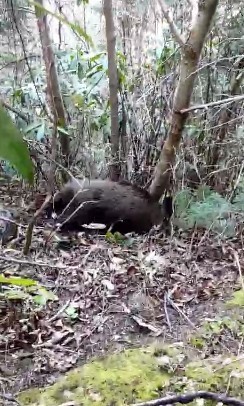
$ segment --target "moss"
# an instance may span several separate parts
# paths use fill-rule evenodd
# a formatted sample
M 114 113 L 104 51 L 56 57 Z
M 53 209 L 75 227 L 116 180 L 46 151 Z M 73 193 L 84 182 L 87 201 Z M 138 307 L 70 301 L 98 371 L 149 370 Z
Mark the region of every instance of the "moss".
M 213 391 L 224 391 L 228 386 L 228 392 L 233 396 L 239 396 L 244 390 L 244 360 L 243 356 L 238 358 L 233 357 L 225 358 L 222 355 L 211 359 L 207 359 L 202 361 L 195 361 L 188 364 L 185 369 L 185 375 L 192 384 L 195 389 Z
M 42 391 L 35 389 L 24 392 L 18 397 L 22 406 L 55 406 L 67 402 L 74 402 L 77 406 L 104 405 L 117 405 L 121 406 L 140 401 L 146 401 L 161 396 L 169 391 L 175 393 L 196 390 L 205 390 L 223 392 L 228 386 L 228 393 L 232 396 L 239 396 L 244 390 L 244 356 L 240 354 L 239 359 L 232 357 L 217 356 L 210 359 L 187 362 L 187 357 L 175 346 L 163 347 L 159 348 L 155 358 L 155 347 L 133 350 L 127 350 L 100 360 L 95 360 L 69 373 L 57 381 L 57 383 Z M 173 358 L 166 354 L 174 352 Z M 185 360 L 185 365 L 181 362 Z
M 204 349 L 208 349 L 213 348 L 218 345 L 222 341 L 222 337 L 226 337 L 230 336 L 238 339 L 243 337 L 244 330 L 243 315 L 236 314 L 229 317 L 230 316 L 225 316 L 220 319 L 213 320 L 204 322 L 202 326 L 199 328 L 198 332 L 191 335 L 188 340 L 188 343 L 196 349 L 204 351 Z
M 183 343 L 178 343 L 167 345 L 157 342 L 150 347 L 146 348 L 126 350 L 100 359 L 95 359 L 83 366 L 68 373 L 57 381 L 54 385 L 39 391 L 35 389 L 24 392 L 19 395 L 19 401 L 22 406 L 55 406 L 71 402 L 78 406 L 103 405 L 121 406 L 149 400 L 166 395 L 168 393 L 181 393 L 189 391 L 204 390 L 219 392 L 225 392 L 227 387 L 229 396 L 238 396 L 244 392 L 244 353 L 237 358 L 228 353 L 205 359 L 199 359 L 199 351 L 188 346 Z M 213 341 L 213 337 L 218 336 L 228 331 L 235 332 L 236 337 L 243 336 L 240 322 L 223 317 L 221 320 L 211 321 L 203 325 L 199 332 L 191 337 L 191 343 L 199 344 L 198 348 L 206 345 L 208 341 Z M 201 357 L 204 353 L 201 347 Z
M 152 399 L 158 396 L 161 390 L 169 385 L 170 379 L 170 374 L 167 367 L 161 368 L 156 357 L 154 356 L 153 349 L 139 349 L 127 350 L 118 354 L 114 354 L 102 360 L 95 360 L 69 373 L 43 392 L 40 392 L 39 400 L 27 403 L 25 399 L 32 397 L 30 390 L 19 395 L 19 400 L 22 405 L 43 406 L 55 406 L 70 401 L 74 401 L 78 405 L 82 405 L 86 406 L 93 405 L 124 405 L 130 403 Z
M 242 289 L 233 293 L 232 300 L 231 298 L 228 302 L 227 300 L 226 307 L 229 308 L 234 307 L 238 307 L 243 308 L 244 306 L 244 290 Z
M 20 398 L 21 406 L 22 404 L 26 406 L 38 404 L 36 403 L 39 401 L 42 390 L 37 388 L 32 388 L 21 393 L 20 396 Z

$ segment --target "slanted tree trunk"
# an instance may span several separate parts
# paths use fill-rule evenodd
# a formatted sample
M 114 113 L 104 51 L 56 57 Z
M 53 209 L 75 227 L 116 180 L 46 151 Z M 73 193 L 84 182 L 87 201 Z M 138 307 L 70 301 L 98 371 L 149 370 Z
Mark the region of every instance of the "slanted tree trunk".
M 47 93 L 49 101 L 51 112 L 52 112 L 55 130 L 53 131 L 52 148 L 56 148 L 57 126 L 65 128 L 66 126 L 65 110 L 59 84 L 57 71 L 56 69 L 55 58 L 52 46 L 49 29 L 47 22 L 47 17 L 46 13 L 42 9 L 35 5 L 35 10 L 37 21 L 40 37 L 42 47 L 43 57 L 45 64 L 46 69 L 47 85 Z M 60 142 L 63 161 L 65 167 L 67 167 L 69 162 L 70 148 L 69 137 L 63 133 L 59 133 Z M 52 151 L 52 161 L 56 155 L 56 151 Z M 43 0 L 37 0 L 37 1 L 43 8 Z
M 159 0 L 162 12 L 169 24 L 172 33 L 181 48 L 181 52 L 180 75 L 179 80 L 174 97 L 170 126 L 168 135 L 161 152 L 159 161 L 155 169 L 154 177 L 149 189 L 150 194 L 156 199 L 159 200 L 164 192 L 169 186 L 170 176 L 175 160 L 176 152 L 179 146 L 183 129 L 187 118 L 187 113 L 180 112 L 189 107 L 191 97 L 194 86 L 194 81 L 197 74 L 197 68 L 203 45 L 208 32 L 218 4 L 218 0 L 198 0 L 198 13 L 193 6 L 195 17 L 192 23 L 191 28 L 189 33 L 185 34 L 186 40 L 183 39 L 174 23 L 170 18 L 165 4 L 163 0 Z
M 111 141 L 112 163 L 110 167 L 110 178 L 115 181 L 119 179 L 121 171 L 120 164 L 119 153 L 120 147 L 119 126 L 118 103 L 118 79 L 116 51 L 116 36 L 112 6 L 113 8 L 112 0 L 103 0 L 103 10 L 105 18 L 107 46 L 108 68 L 109 85 L 110 97 L 111 121 Z

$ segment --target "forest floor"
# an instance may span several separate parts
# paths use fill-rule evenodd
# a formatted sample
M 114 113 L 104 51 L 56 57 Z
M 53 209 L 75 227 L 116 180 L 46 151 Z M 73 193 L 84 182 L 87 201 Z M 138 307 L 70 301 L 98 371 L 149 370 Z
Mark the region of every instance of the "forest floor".
M 211 235 L 205 231 L 198 231 L 175 235 L 171 238 L 141 237 L 130 237 L 122 243 L 110 242 L 103 236 L 86 236 L 82 234 L 65 242 L 57 234 L 47 242 L 51 229 L 40 227 L 34 229 L 31 251 L 27 257 L 22 254 L 24 239 L 2 248 L 0 252 L 0 271 L 6 276 L 16 276 L 33 279 L 46 289 L 37 296 L 35 290 L 30 291 L 8 285 L 1 285 L 0 312 L 0 381 L 1 393 L 15 393 L 26 388 L 53 383 L 59 375 L 85 362 L 93 356 L 105 354 L 127 348 L 140 346 L 157 341 L 169 343 L 181 341 L 185 343 L 190 334 L 197 331 L 204 322 L 231 320 L 232 310 L 226 310 L 225 303 L 236 289 L 241 288 L 241 271 L 244 266 L 244 253 L 241 239 L 237 238 L 223 242 L 219 237 Z M 202 355 L 216 353 L 223 350 L 238 354 L 242 349 L 242 340 L 226 322 L 218 330 L 214 329 L 209 334 L 208 345 L 201 349 Z M 44 297 L 49 299 L 46 304 L 40 305 Z M 20 234 L 26 234 L 24 228 Z

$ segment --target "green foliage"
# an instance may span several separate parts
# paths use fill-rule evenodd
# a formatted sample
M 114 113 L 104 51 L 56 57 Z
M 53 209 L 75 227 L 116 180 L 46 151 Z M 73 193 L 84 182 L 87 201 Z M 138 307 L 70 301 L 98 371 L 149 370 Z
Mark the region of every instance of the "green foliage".
M 83 4 L 87 5 L 85 4 L 89 4 L 89 0 L 77 0 L 77 5 Z
M 198 225 L 205 225 L 206 219 L 210 227 L 213 222 L 214 223 L 216 219 L 221 218 L 230 212 L 230 204 L 222 197 L 218 193 L 213 193 L 206 197 L 206 199 L 201 201 L 197 201 L 190 207 L 189 212 L 189 216 L 192 222 Z
M 117 353 L 102 359 L 94 359 L 80 368 L 75 369 L 59 379 L 55 384 L 49 387 L 49 390 L 40 390 L 39 394 L 35 391 L 31 390 L 21 393 L 18 399 L 22 405 L 35 405 L 55 406 L 67 403 L 74 404 L 78 406 L 91 406 L 126 405 L 134 403 L 139 400 L 144 401 L 156 398 L 161 389 L 168 387 L 172 373 L 167 371 L 164 367 L 159 367 L 157 360 L 151 349 L 133 349 Z M 170 364 L 174 365 L 175 360 L 173 357 L 169 359 Z
M 74 306 L 71 305 L 69 306 L 65 309 L 65 313 L 70 320 L 72 321 L 76 321 L 78 319 L 79 315 L 77 311 L 77 308 Z
M 33 166 L 26 143 L 24 141 L 19 131 L 12 122 L 11 119 L 4 109 L 0 105 L 0 156 L 5 160 L 9 161 L 10 164 L 14 166 L 23 177 L 25 179 L 31 183 L 33 183 L 34 177 L 34 173 Z
M 2 284 L 6 285 L 0 294 L 0 298 L 4 298 L 10 300 L 17 300 L 15 299 L 26 301 L 30 301 L 39 306 L 37 307 L 44 306 L 49 300 L 53 301 L 58 299 L 52 292 L 49 292 L 43 287 L 33 280 L 28 278 L 16 277 L 5 277 L 4 275 L 0 275 L 0 285 Z
M 231 213 L 235 213 L 235 207 L 223 197 L 206 186 L 201 186 L 194 192 L 188 189 L 183 190 L 177 194 L 175 202 L 175 209 L 176 217 L 181 220 L 181 223 L 185 228 L 202 227 L 207 229 L 210 228 L 215 232 L 222 233 L 226 236 L 234 235 L 235 231 L 235 222 L 231 217 Z
M 45 8 L 44 6 L 37 2 L 32 0 L 28 0 L 30 4 L 31 4 L 35 6 L 36 12 L 37 17 L 39 17 L 46 14 L 46 15 L 50 15 L 54 17 L 59 20 L 59 21 L 65 25 L 69 26 L 73 31 L 91 45 L 93 45 L 92 40 L 85 30 L 84 30 L 77 24 L 72 23 L 70 22 L 65 18 L 60 15 L 53 12 Z
M 64 100 L 66 105 L 69 106 L 69 110 L 71 114 L 82 114 L 86 122 L 89 121 L 89 128 L 95 131 L 101 131 L 109 132 L 109 122 L 108 101 L 103 99 L 102 92 L 103 87 L 106 86 L 106 77 L 107 65 L 105 53 L 86 53 L 82 51 L 71 51 L 59 53 L 58 57 L 62 66 L 62 73 L 60 76 L 60 82 L 62 91 L 64 95 Z
M 233 298 L 231 299 L 227 302 L 227 307 L 244 307 L 244 290 L 242 289 L 235 292 L 234 291 Z
M 105 236 L 105 239 L 109 242 L 111 243 L 120 245 L 129 247 L 129 246 L 133 245 L 134 239 L 130 237 L 130 238 L 125 237 L 125 236 L 118 232 L 113 233 L 109 231 L 108 230 Z
M 209 353 L 213 353 L 222 342 L 222 338 L 231 336 L 233 338 L 242 339 L 244 330 L 243 319 L 241 312 L 238 311 L 234 313 L 233 309 L 233 305 L 231 305 L 232 311 L 230 315 L 221 313 L 216 318 L 205 321 L 196 332 L 187 339 L 190 345 L 199 350 L 201 350 L 201 354 L 208 352 Z M 229 301 L 224 304 L 228 307 L 230 307 Z
M 175 207 L 176 216 L 179 217 L 183 217 L 186 213 L 191 203 L 194 199 L 194 197 L 190 189 L 182 189 L 177 195 L 174 203 Z
M 113 233 L 109 231 L 108 230 L 105 236 L 106 240 L 112 243 L 120 244 L 124 242 L 126 238 L 127 237 L 125 237 L 121 234 L 118 232 Z
M 107 60 L 105 52 L 87 52 L 75 49 L 71 49 L 63 51 L 56 50 L 57 67 L 59 75 L 59 80 L 65 106 L 71 119 L 71 123 L 66 130 L 71 140 L 71 149 L 79 164 L 79 168 L 87 170 L 87 166 L 92 162 L 97 172 L 102 171 L 107 151 L 106 145 L 110 132 L 110 115 L 107 88 Z M 16 86 L 15 81 L 10 77 L 5 81 L 0 82 L 0 91 L 6 92 L 6 85 L 10 96 L 10 104 L 14 104 L 16 109 L 20 111 L 22 115 L 26 117 L 26 120 L 11 112 L 17 126 L 23 133 L 27 139 L 41 141 L 45 141 L 52 137 L 52 125 L 45 113 L 40 107 L 40 102 L 45 102 L 46 98 L 46 85 L 45 70 L 42 64 L 36 64 L 33 73 L 35 81 L 35 87 L 32 82 L 31 78 L 26 75 L 20 86 Z M 9 172 L 9 168 L 5 166 L 5 170 Z M 81 149 L 81 154 L 78 150 L 78 145 Z M 63 128 L 58 130 L 63 132 Z M 89 171 L 86 175 L 90 175 Z
M 111 355 L 104 356 L 99 359 L 94 358 L 82 366 L 66 373 L 57 380 L 53 385 L 38 389 L 32 388 L 23 392 L 18 395 L 18 400 L 22 406 L 32 406 L 36 405 L 55 406 L 63 404 L 74 404 L 78 406 L 90 406 L 127 405 L 142 402 L 152 401 L 167 393 L 194 392 L 204 390 L 222 393 L 228 385 L 228 392 L 230 396 L 239 396 L 243 391 L 243 376 L 244 370 L 242 353 L 237 356 L 230 351 L 226 354 L 208 355 L 194 351 L 188 352 L 183 343 L 174 343 L 170 345 L 161 345 L 162 350 L 156 350 L 152 347 L 118 351 Z
M 48 301 L 58 301 L 58 297 L 55 294 L 48 290 L 38 284 L 35 288 L 29 289 L 27 293 L 28 293 L 33 301 L 37 306 L 43 308 L 41 307 L 45 306 Z
M 156 72 L 158 76 L 166 75 L 169 68 L 170 68 L 169 64 L 170 60 L 170 57 L 174 51 L 174 49 L 168 45 L 166 45 L 161 49 L 156 49 Z
M 34 280 L 26 278 L 12 277 L 5 277 L 4 275 L 0 275 L 0 283 L 3 283 L 18 286 L 27 287 L 31 286 L 36 285 L 36 282 Z

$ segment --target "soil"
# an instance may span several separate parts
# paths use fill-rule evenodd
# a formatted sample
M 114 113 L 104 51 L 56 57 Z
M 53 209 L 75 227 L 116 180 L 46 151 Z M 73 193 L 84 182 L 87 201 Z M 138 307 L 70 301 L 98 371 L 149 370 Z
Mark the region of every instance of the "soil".
M 59 375 L 95 356 L 129 347 L 139 346 L 160 340 L 164 342 L 181 341 L 186 342 L 188 336 L 198 330 L 204 321 L 214 319 L 227 314 L 224 304 L 234 291 L 240 288 L 240 276 L 244 261 L 243 247 L 241 237 L 226 241 L 203 230 L 179 234 L 175 233 L 172 237 L 129 237 L 123 242 L 111 242 L 103 236 L 82 234 L 65 236 L 55 233 L 50 237 L 51 229 L 45 221 L 34 228 L 30 253 L 26 256 L 22 255 L 27 222 L 25 196 L 19 197 L 18 188 L 12 190 L 10 199 L 5 186 L 2 191 L 3 203 L 9 208 L 14 207 L 23 212 L 18 239 L 1 248 L 0 255 L 1 274 L 8 277 L 30 278 L 38 282 L 45 291 L 2 284 L 0 302 L 0 375 L 1 393 L 13 394 L 26 388 L 53 383 Z M 224 349 L 238 352 L 240 348 L 240 339 L 230 332 L 211 344 L 207 351 L 216 352 Z

